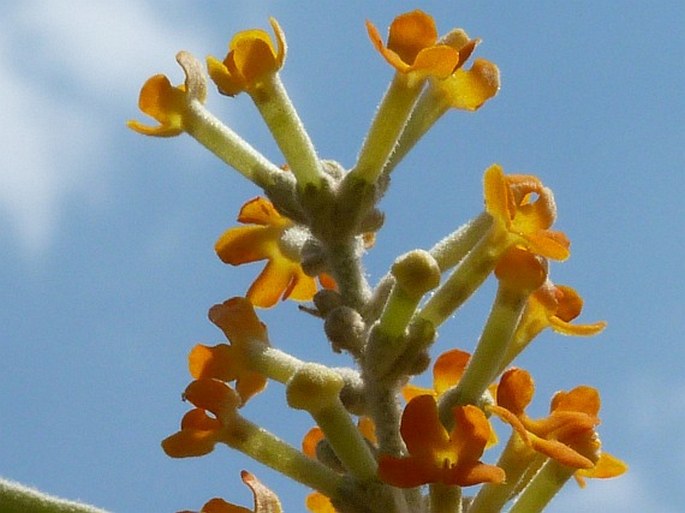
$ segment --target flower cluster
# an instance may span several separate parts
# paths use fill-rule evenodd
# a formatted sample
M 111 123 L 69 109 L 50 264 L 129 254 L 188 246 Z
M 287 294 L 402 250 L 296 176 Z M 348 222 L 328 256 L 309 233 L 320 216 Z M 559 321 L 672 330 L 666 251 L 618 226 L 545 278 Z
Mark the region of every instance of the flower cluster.
M 511 364 L 546 327 L 564 335 L 587 336 L 603 331 L 604 322 L 581 324 L 573 322 L 581 313 L 582 299 L 572 287 L 554 284 L 549 277 L 550 262 L 569 259 L 571 243 L 564 233 L 553 228 L 558 215 L 552 191 L 535 175 L 505 173 L 498 163 L 486 169 L 483 179 L 484 210 L 431 248 L 401 254 L 378 284 L 370 284 L 361 261 L 384 221 L 378 204 L 387 191 L 391 173 L 434 123 L 451 109 L 474 112 L 497 94 L 500 86 L 498 66 L 483 58 L 472 58 L 480 41 L 458 28 L 440 36 L 432 17 L 417 9 L 394 18 L 385 40 L 374 24 L 366 22 L 371 45 L 394 72 L 352 168 L 319 157 L 279 77 L 288 52 L 284 31 L 275 19 L 269 20 L 275 37 L 257 28 L 235 34 L 224 59 L 207 58 L 207 73 L 220 94 L 232 97 L 244 92 L 252 99 L 282 153 L 283 162 L 272 163 L 206 109 L 207 79 L 201 63 L 184 51 L 176 57 L 185 74 L 185 83 L 174 87 L 165 75 L 152 76 L 141 88 L 139 108 L 158 122 L 153 126 L 130 120 L 129 127 L 144 135 L 167 137 L 187 133 L 261 189 L 264 195 L 247 201 L 238 212 L 239 224 L 220 235 L 214 249 L 222 262 L 237 266 L 265 259 L 267 263 L 243 297 L 234 297 L 209 309 L 209 319 L 224 333 L 230 344 L 196 345 L 188 355 L 192 381 L 182 396 L 194 406 L 182 419 L 180 430 L 162 441 L 164 451 L 173 458 L 207 455 L 218 444 L 227 445 L 313 489 L 306 506 L 316 513 L 367 511 L 373 513 L 497 512 L 508 506 L 513 513 L 541 511 L 568 479 L 617 477 L 628 468 L 621 460 L 603 451 L 598 434 L 600 400 L 598 390 L 585 384 L 553 395 L 548 417 L 534 418 L 525 413 L 535 394 L 531 373 Z M 309 303 L 300 309 L 319 318 L 333 351 L 348 353 L 355 367 L 335 368 L 301 360 L 273 346 L 254 308 L 269 308 L 286 299 Z M 441 324 L 451 317 L 490 276 L 498 283 L 490 312 L 472 355 L 456 347 L 438 356 L 433 363 L 433 388 L 425 389 L 408 382 L 430 366 L 430 355 Z M 263 390 L 269 380 L 283 384 L 288 407 L 308 411 L 315 425 L 298 449 L 242 416 L 241 408 Z M 278 512 L 281 508 L 276 496 L 247 471 L 241 477 L 255 494 L 254 513 Z M 252 511 L 215 498 L 206 503 L 201 512 Z M 498 461 L 489 464 L 484 454 L 502 445 Z M 506 443 L 499 440 L 494 428 L 510 432 Z

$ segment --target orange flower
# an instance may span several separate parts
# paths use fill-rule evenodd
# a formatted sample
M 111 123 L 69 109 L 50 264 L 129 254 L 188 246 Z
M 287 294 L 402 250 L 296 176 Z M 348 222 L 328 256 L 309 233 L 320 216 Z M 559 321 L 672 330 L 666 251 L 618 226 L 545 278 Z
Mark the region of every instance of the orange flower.
M 379 476 L 381 480 L 394 486 L 408 488 L 430 483 L 439 483 L 466 486 L 487 482 L 498 483 L 504 481 L 505 476 L 503 470 L 495 466 L 485 464 L 479 461 L 490 435 L 490 427 L 485 415 L 478 407 L 470 405 L 453 408 L 455 426 L 449 434 L 438 418 L 437 404 L 431 395 L 422 395 L 414 398 L 407 404 L 403 413 L 400 428 L 401 435 L 405 442 L 409 455 L 404 457 L 381 455 L 379 462 Z
M 514 336 L 516 345 L 527 343 L 540 333 L 544 328 L 550 328 L 557 332 L 565 335 L 590 336 L 601 332 L 607 324 L 601 321 L 590 324 L 574 324 L 570 322 L 580 315 L 584 301 L 575 290 L 568 286 L 556 285 L 548 280 L 543 286 L 539 288 L 530 296 L 518 327 Z
M 432 17 L 420 10 L 415 10 L 401 15 L 394 19 L 390 27 L 387 45 L 384 45 L 381 37 L 376 27 L 370 21 L 366 22 L 368 34 L 375 48 L 396 71 L 402 74 L 407 75 L 417 80 L 430 76 L 443 79 L 450 75 L 460 62 L 460 54 L 458 50 L 447 45 L 438 42 L 438 35 L 435 23 Z
M 317 289 L 315 279 L 305 274 L 300 263 L 300 250 L 306 236 L 302 229 L 288 218 L 279 214 L 269 200 L 258 196 L 244 204 L 239 213 L 238 222 L 249 225 L 229 229 L 220 237 L 215 246 L 215 250 L 222 261 L 232 265 L 237 265 L 267 259 L 268 264 L 250 287 L 246 295 L 253 305 L 267 308 L 275 305 L 279 298 L 303 301 L 312 299 Z M 325 288 L 334 288 L 334 281 L 329 276 L 321 274 L 319 278 Z
M 213 379 L 199 379 L 190 383 L 184 392 L 183 397 L 197 407 L 185 414 L 181 422 L 181 430 L 163 441 L 162 446 L 167 455 L 178 458 L 200 456 L 210 453 L 218 442 L 229 440 L 236 435 L 230 431 L 231 425 L 237 414 L 237 409 L 242 402 L 237 393 L 227 385 L 221 381 Z M 210 412 L 214 416 L 209 416 L 206 412 Z
M 433 80 L 432 84 L 441 94 L 444 99 L 451 108 L 474 111 L 481 107 L 485 102 L 496 95 L 500 87 L 499 70 L 495 64 L 483 58 L 476 58 L 470 70 L 464 69 L 460 66 L 448 77 L 443 80 Z
M 254 498 L 254 510 L 239 506 L 229 503 L 219 498 L 212 499 L 205 504 L 199 513 L 281 513 L 282 509 L 278 497 L 270 489 L 265 486 L 252 474 L 246 471 L 242 471 L 241 476 L 242 480 L 252 491 Z M 183 513 L 193 513 L 191 512 L 180 512 Z
M 599 422 L 600 399 L 597 390 L 588 386 L 579 386 L 567 392 L 559 392 L 552 398 L 549 416 L 541 419 L 532 419 L 525 413 L 525 409 L 531 401 L 534 394 L 534 383 L 529 373 L 523 369 L 513 368 L 503 374 L 497 390 L 497 405 L 490 407 L 491 411 L 513 427 L 526 444 L 538 452 L 556 460 L 564 465 L 578 469 L 586 469 L 585 476 L 593 475 L 592 469 L 598 468 L 597 475 L 605 473 L 606 463 L 609 459 L 619 461 L 609 455 L 602 460 L 599 441 L 595 429 Z M 600 461 L 604 462 L 598 467 Z
M 308 510 L 313 513 L 337 513 L 330 499 L 326 496 L 318 492 L 313 492 L 306 497 L 305 505 Z
M 173 87 L 166 76 L 161 74 L 156 75 L 147 80 L 141 90 L 138 104 L 141 111 L 150 116 L 159 122 L 159 126 L 149 126 L 134 120 L 129 121 L 127 125 L 136 132 L 146 135 L 162 137 L 169 137 L 178 135 L 184 131 L 186 115 L 189 103 L 193 101 L 205 102 L 206 96 L 206 88 L 204 76 L 197 67 L 195 59 L 184 52 L 180 52 L 177 56 L 177 60 L 183 69 L 186 78 L 184 84 Z
M 429 394 L 436 398 L 458 383 L 470 358 L 470 354 L 458 349 L 453 349 L 441 354 L 437 357 L 433 366 L 433 390 L 410 384 L 405 385 L 402 389 L 402 393 L 405 400 L 409 402 L 416 396 Z
M 224 332 L 232 345 L 222 344 L 211 347 L 199 344 L 192 349 L 189 358 L 189 370 L 194 379 L 216 379 L 227 382 L 236 380 L 236 390 L 243 404 L 251 397 L 265 388 L 267 379 L 263 374 L 250 370 L 249 357 L 250 346 L 256 343 L 269 345 L 266 328 L 256 315 L 253 306 L 247 299 L 236 297 L 221 304 L 215 305 L 209 310 L 209 319 Z
M 485 210 L 492 216 L 495 222 L 494 228 L 498 230 L 506 245 L 520 245 L 535 254 L 557 260 L 565 260 L 569 255 L 569 241 L 563 233 L 549 230 L 556 218 L 556 207 L 551 189 L 545 188 L 537 177 L 530 175 L 505 175 L 499 165 L 493 165 L 484 173 Z
M 220 93 L 230 96 L 233 96 L 241 92 L 254 90 L 267 75 L 276 73 L 283 65 L 286 53 L 286 45 L 284 33 L 275 18 L 270 18 L 270 23 L 276 36 L 277 50 L 273 44 L 271 38 L 267 32 L 257 29 L 243 31 L 236 34 L 230 42 L 229 51 L 223 62 L 213 57 L 207 57 L 208 73 L 217 86 Z

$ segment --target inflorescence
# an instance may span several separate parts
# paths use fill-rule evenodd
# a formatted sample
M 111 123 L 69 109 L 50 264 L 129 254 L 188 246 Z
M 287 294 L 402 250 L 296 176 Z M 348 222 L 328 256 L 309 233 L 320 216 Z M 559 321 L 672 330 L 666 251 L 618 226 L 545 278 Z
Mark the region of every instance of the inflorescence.
M 353 167 L 346 170 L 338 162 L 320 159 L 278 75 L 288 53 L 284 33 L 276 19 L 269 20 L 275 37 L 257 28 L 234 35 L 225 59 L 207 58 L 207 73 L 221 95 L 231 96 L 249 94 L 283 154 L 284 163 L 272 163 L 206 109 L 207 79 L 201 63 L 185 51 L 176 55 L 186 81 L 175 87 L 164 74 L 151 77 L 142 87 L 138 107 L 158 122 L 153 126 L 130 120 L 129 127 L 144 135 L 167 137 L 187 133 L 261 189 L 264 195 L 247 201 L 238 212 L 239 224 L 221 235 L 214 248 L 221 261 L 235 266 L 264 259 L 266 265 L 243 297 L 234 297 L 209 309 L 209 319 L 224 333 L 229 343 L 194 346 L 188 360 L 193 380 L 182 395 L 193 407 L 182 419 L 180 430 L 161 443 L 170 457 L 202 456 L 221 442 L 313 489 L 305 504 L 314 513 L 450 513 L 538 512 L 572 476 L 583 486 L 586 478 L 616 477 L 626 471 L 626 464 L 602 450 L 597 432 L 600 397 L 595 387 L 581 386 L 553 395 L 548 417 L 532 418 L 526 412 L 536 389 L 530 373 L 511 364 L 539 333 L 548 328 L 565 335 L 590 336 L 603 330 L 605 323 L 576 324 L 583 301 L 573 288 L 550 281 L 549 262 L 568 259 L 570 242 L 563 232 L 552 229 L 557 215 L 553 192 L 533 175 L 507 174 L 495 163 L 484 172 L 484 211 L 427 250 L 417 249 L 398 257 L 387 274 L 374 287 L 368 282 L 362 262 L 385 218 L 377 206 L 388 188 L 390 175 L 420 138 L 450 109 L 475 111 L 497 94 L 500 86 L 498 66 L 481 57 L 471 59 L 480 41 L 458 28 L 439 37 L 433 18 L 418 9 L 393 19 L 386 43 L 373 23 L 366 24 L 372 45 L 394 71 Z M 282 298 L 311 303 L 301 308 L 319 317 L 333 351 L 349 353 L 356 367 L 342 370 L 299 359 L 271 345 L 266 328 L 254 309 L 274 307 Z M 443 322 L 450 318 L 492 274 L 498 283 L 493 305 L 472 355 L 456 348 L 439 355 L 432 364 L 433 388 L 423 389 L 409 382 L 431 367 L 431 349 Z M 269 380 L 284 384 L 287 406 L 308 412 L 317 426 L 303 436 L 302 448 L 294 447 L 241 415 L 241 408 L 263 390 Z M 281 511 L 277 496 L 245 470 L 241 478 L 255 495 L 254 513 Z M 214 498 L 200 510 L 206 513 L 251 511 Z M 499 442 L 491 425 L 497 421 L 511 427 L 508 440 Z M 483 452 L 502 447 L 497 463 L 483 463 Z

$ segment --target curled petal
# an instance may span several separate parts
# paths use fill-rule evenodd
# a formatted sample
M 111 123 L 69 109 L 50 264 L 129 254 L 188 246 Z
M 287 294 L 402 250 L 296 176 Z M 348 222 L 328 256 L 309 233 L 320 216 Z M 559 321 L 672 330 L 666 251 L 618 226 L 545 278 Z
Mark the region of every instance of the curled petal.
M 453 349 L 441 354 L 436 360 L 433 369 L 433 387 L 437 394 L 440 395 L 450 388 L 458 383 L 461 378 L 470 358 L 470 354 L 458 349 Z
M 499 386 L 497 388 L 497 404 L 508 410 L 517 416 L 522 415 L 525 409 L 531 402 L 535 391 L 533 379 L 528 372 L 522 369 L 514 368 L 505 372 L 501 377 Z
M 185 130 L 185 119 L 188 106 L 191 101 L 197 101 L 204 103 L 206 96 L 206 82 L 195 58 L 186 52 L 180 52 L 176 57 L 185 74 L 185 84 L 173 87 L 166 75 L 157 74 L 146 81 L 141 90 L 138 104 L 141 111 L 158 121 L 160 125 L 156 126 L 145 125 L 133 119 L 126 124 L 135 131 L 145 135 L 164 137 L 177 136 Z
M 192 409 L 183 417 L 181 425 L 181 430 L 167 438 L 162 443 L 162 447 L 166 454 L 172 457 L 178 458 L 202 456 L 211 452 L 219 440 L 221 424 L 216 418 L 208 417 L 204 409 Z
M 438 34 L 433 18 L 422 11 L 416 10 L 400 15 L 394 19 L 389 29 L 388 44 L 384 45 L 380 34 L 374 25 L 367 21 L 366 25 L 369 36 L 375 48 L 396 71 L 405 74 L 413 73 L 419 78 L 430 75 L 443 79 L 447 77 L 459 63 L 459 52 L 450 46 L 437 43 Z
M 209 411 L 215 415 L 217 419 L 223 422 L 231 418 L 242 401 L 236 392 L 224 383 L 220 381 L 212 379 L 199 379 L 190 383 L 183 394 L 184 398 L 199 408 Z
M 576 479 L 581 487 L 585 486 L 584 478 L 597 478 L 601 479 L 617 477 L 627 472 L 628 466 L 625 462 L 606 452 L 602 452 L 596 464 L 591 469 L 580 469 L 575 474 Z
M 593 417 L 597 417 L 601 406 L 601 402 L 599 394 L 596 388 L 588 386 L 579 386 L 567 392 L 561 391 L 556 393 L 551 402 L 551 412 L 560 412 L 564 411 L 581 412 Z
M 208 72 L 222 94 L 233 96 L 243 91 L 253 90 L 268 75 L 276 73 L 283 65 L 286 53 L 286 45 L 284 33 L 275 18 L 270 18 L 270 23 L 276 36 L 277 47 L 275 49 L 271 38 L 267 32 L 257 29 L 242 31 L 235 35 L 229 46 L 229 51 L 223 62 L 211 57 L 207 59 Z
M 485 209 L 494 219 L 499 230 L 503 234 L 508 245 L 518 244 L 538 255 L 558 260 L 563 260 L 569 257 L 569 241 L 563 233 L 548 230 L 556 218 L 556 208 L 552 192 L 535 177 L 530 175 L 511 175 L 505 176 L 501 167 L 493 164 L 484 174 Z
M 448 77 L 443 80 L 437 80 L 433 82 L 434 87 L 438 88 L 450 107 L 463 110 L 474 111 L 478 109 L 488 100 L 496 95 L 500 87 L 499 70 L 496 65 L 482 58 L 478 58 L 474 62 L 471 69 L 467 70 L 459 68 Z

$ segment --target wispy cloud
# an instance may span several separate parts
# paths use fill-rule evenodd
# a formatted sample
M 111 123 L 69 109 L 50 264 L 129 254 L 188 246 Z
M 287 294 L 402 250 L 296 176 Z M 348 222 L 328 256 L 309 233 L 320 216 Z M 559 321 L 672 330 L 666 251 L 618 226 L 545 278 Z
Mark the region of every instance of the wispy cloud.
M 549 510 L 559 513 L 574 513 L 590 511 L 600 511 L 604 513 L 618 513 L 642 511 L 650 511 L 662 513 L 676 513 L 675 505 L 664 504 L 662 499 L 663 495 L 657 490 L 649 490 L 646 483 L 633 471 L 616 479 L 608 480 L 589 480 L 587 488 L 583 489 L 576 487 L 572 490 L 575 484 L 569 483 L 567 489 L 554 499 Z
M 99 160 L 99 155 L 106 155 L 113 130 L 120 130 L 124 120 L 133 110 L 139 88 L 146 76 L 160 70 L 180 75 L 172 58 L 180 46 L 192 49 L 196 46 L 191 35 L 180 26 L 180 20 L 165 20 L 147 3 L 139 1 L 117 2 L 96 2 L 77 0 L 66 5 L 58 0 L 27 1 L 3 8 L 0 24 L 0 86 L 2 122 L 0 141 L 0 232 L 18 242 L 30 254 L 40 253 L 47 249 L 58 226 L 66 203 L 70 201 L 92 202 L 102 178 L 108 171 L 106 163 Z

